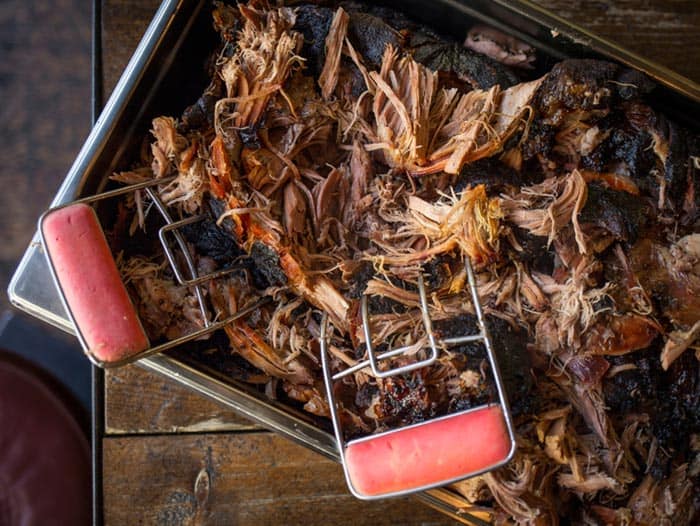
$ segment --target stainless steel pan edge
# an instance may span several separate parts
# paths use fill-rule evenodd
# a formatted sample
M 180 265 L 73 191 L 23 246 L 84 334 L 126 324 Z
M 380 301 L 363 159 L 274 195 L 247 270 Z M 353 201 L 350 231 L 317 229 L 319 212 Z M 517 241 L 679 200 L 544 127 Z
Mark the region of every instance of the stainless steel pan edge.
M 125 113 L 139 87 L 143 91 L 146 74 L 150 69 L 150 82 L 158 82 L 163 79 L 157 70 L 164 71 L 176 56 L 181 40 L 172 36 L 173 31 L 189 29 L 188 21 L 193 19 L 207 0 L 164 0 L 160 6 L 52 203 L 52 207 L 70 201 L 80 194 L 96 176 L 96 162 L 107 155 L 108 144 L 121 124 L 121 131 L 127 135 L 133 132 L 133 127 L 125 126 Z M 510 32 L 557 58 L 593 52 L 644 71 L 663 85 L 695 103 L 700 102 L 700 86 L 668 69 L 645 59 L 573 25 L 527 0 L 441 0 L 435 3 Z M 229 407 L 263 426 L 334 460 L 339 458 L 332 435 L 247 391 L 244 386 L 225 383 L 181 361 L 165 355 L 147 357 L 139 362 L 142 367 L 162 375 Z M 11 302 L 18 308 L 67 332 L 73 331 L 50 276 L 43 252 L 35 234 L 7 289 Z M 418 495 L 425 503 L 464 523 L 486 524 L 481 520 L 466 513 L 450 491 L 436 490 Z M 108 152 L 116 163 L 126 146 L 125 140 L 115 151 Z M 171 43 L 165 58 L 157 54 L 168 35 Z M 420 4 L 421 0 L 408 0 L 405 4 Z M 137 102 L 145 107 L 148 97 Z M 104 169 L 102 175 L 112 172 Z

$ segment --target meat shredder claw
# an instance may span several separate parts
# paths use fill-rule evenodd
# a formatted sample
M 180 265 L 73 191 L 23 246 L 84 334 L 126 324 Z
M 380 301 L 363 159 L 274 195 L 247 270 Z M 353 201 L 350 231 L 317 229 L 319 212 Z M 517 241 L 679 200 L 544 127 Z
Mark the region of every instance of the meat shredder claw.
M 413 347 L 402 347 L 377 354 L 372 344 L 369 317 L 368 299 L 366 295 L 361 298 L 361 314 L 368 358 L 333 375 L 331 371 L 328 347 L 328 315 L 324 314 L 321 325 L 320 340 L 322 367 L 333 427 L 348 487 L 355 496 L 366 500 L 400 496 L 448 484 L 498 468 L 511 460 L 515 450 L 515 437 L 503 383 L 485 322 L 471 263 L 467 257 L 465 264 L 472 300 L 480 333 L 437 340 L 433 331 L 423 277 L 419 274 L 418 283 L 421 315 L 428 342 L 429 351 L 427 357 L 402 366 L 380 368 L 381 363 L 404 354 Z M 333 383 L 366 368 L 377 378 L 401 375 L 430 365 L 437 360 L 441 348 L 478 341 L 484 345 L 496 386 L 498 401 L 411 425 L 352 440 L 345 442 L 340 419 L 340 409 L 334 395 Z
M 39 219 L 38 228 L 52 276 L 66 311 L 75 328 L 77 336 L 87 356 L 94 364 L 104 368 L 117 367 L 155 353 L 159 353 L 207 335 L 250 313 L 268 300 L 263 299 L 222 320 L 211 320 L 205 305 L 201 284 L 235 271 L 235 269 L 225 269 L 203 275 L 199 275 L 179 228 L 203 220 L 205 215 L 175 221 L 153 187 L 173 181 L 174 176 L 130 185 L 84 198 L 47 210 Z M 149 342 L 135 309 L 129 298 L 95 211 L 89 204 L 141 190 L 146 191 L 165 222 L 158 232 L 159 239 L 178 284 L 194 288 L 202 320 L 203 328 L 154 346 Z M 171 233 L 186 264 L 187 278 L 183 273 L 167 238 Z M 105 328 L 98 332 L 97 326 Z

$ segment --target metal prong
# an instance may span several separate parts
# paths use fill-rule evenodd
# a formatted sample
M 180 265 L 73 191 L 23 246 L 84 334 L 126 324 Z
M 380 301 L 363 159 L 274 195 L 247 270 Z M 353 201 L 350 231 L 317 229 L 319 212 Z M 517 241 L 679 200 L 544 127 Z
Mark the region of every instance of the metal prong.
M 408 372 L 431 365 L 437 359 L 438 351 L 432 327 L 432 322 L 430 318 L 428 301 L 422 274 L 418 275 L 418 286 L 422 319 L 431 352 L 427 358 L 407 365 L 382 371 L 379 368 L 379 360 L 404 353 L 408 348 L 404 347 L 384 353 L 379 356 L 375 354 L 371 340 L 368 300 L 366 295 L 363 295 L 361 302 L 361 313 L 366 346 L 369 361 L 372 372 L 376 377 L 383 378 Z
M 265 297 L 246 307 L 223 320 L 209 323 L 203 328 L 168 341 L 123 360 L 115 362 L 98 362 L 92 361 L 98 365 L 106 368 L 117 367 L 145 357 L 153 354 L 157 354 L 210 334 L 247 315 L 264 305 L 270 301 L 270 297 Z
M 327 333 L 328 319 L 328 315 L 325 311 L 321 320 L 320 335 L 320 348 L 322 369 L 331 418 L 339 452 L 344 468 L 345 468 L 344 452 L 345 446 L 336 402 L 333 391 L 333 381 L 331 374 L 328 353 L 328 338 Z
M 177 243 L 182 252 L 192 279 L 196 279 L 198 277 L 196 268 L 183 237 L 176 229 L 173 233 Z M 168 225 L 174 223 L 165 205 L 151 186 L 145 189 L 145 190 L 156 206 Z M 194 287 L 202 318 L 206 328 L 210 323 L 201 288 L 197 283 Z M 176 266 L 170 263 L 176 276 L 179 272 Z M 161 236 L 161 243 L 165 246 L 167 244 Z M 172 256 L 168 256 L 169 262 Z M 166 255 L 169 253 L 166 248 Z
M 516 441 L 515 440 L 515 433 L 506 392 L 488 329 L 486 325 L 482 307 L 478 292 L 475 275 L 468 255 L 465 259 L 465 265 L 474 309 L 476 314 L 484 345 L 492 372 L 495 381 L 499 399 L 502 406 L 505 420 L 512 446 L 509 458 L 514 453 Z
M 155 179 L 133 184 L 107 191 L 94 195 L 78 199 L 50 209 L 44 215 L 64 207 L 81 203 L 89 204 L 121 195 L 159 185 L 167 184 L 173 181 L 177 176 L 171 176 L 160 179 Z
M 457 345 L 465 343 L 482 341 L 484 338 L 483 334 L 479 333 L 480 334 L 448 338 L 441 340 L 444 345 L 447 346 Z
M 173 231 L 173 235 L 175 235 L 175 231 L 184 226 L 198 222 L 206 219 L 206 215 L 199 215 L 190 217 L 167 224 L 160 228 L 158 232 L 159 239 L 164 250 L 167 259 L 174 273 L 176 279 L 180 285 L 190 287 L 219 278 L 225 275 L 235 272 L 236 268 L 223 269 L 190 279 L 186 279 L 182 274 L 176 261 L 175 257 L 165 236 L 169 232 Z

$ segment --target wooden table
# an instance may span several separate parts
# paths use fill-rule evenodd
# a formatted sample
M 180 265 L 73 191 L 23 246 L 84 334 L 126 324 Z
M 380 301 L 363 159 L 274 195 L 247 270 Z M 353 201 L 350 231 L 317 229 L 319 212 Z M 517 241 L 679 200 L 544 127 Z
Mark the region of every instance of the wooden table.
M 131 365 L 118 371 L 104 374 L 104 422 L 102 484 L 104 521 L 109 525 L 134 524 L 182 525 L 189 524 L 227 524 L 248 525 L 271 524 L 449 524 L 450 520 L 409 498 L 372 504 L 356 501 L 346 490 L 340 466 L 283 439 L 259 429 L 219 405 L 199 397 L 172 383 Z M 539 4 L 587 28 L 666 65 L 695 80 L 700 80 L 700 37 L 696 34 L 700 23 L 700 9 L 696 0 L 630 0 L 604 1 L 538 0 Z M 157 0 L 102 0 L 102 60 L 105 97 L 109 94 L 156 8 Z

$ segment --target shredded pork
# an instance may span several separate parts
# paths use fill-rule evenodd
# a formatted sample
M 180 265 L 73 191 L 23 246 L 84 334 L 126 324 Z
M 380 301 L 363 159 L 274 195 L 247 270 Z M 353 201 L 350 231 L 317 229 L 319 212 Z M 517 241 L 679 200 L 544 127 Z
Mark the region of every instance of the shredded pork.
M 697 210 L 697 137 L 676 130 L 645 104 L 641 90 L 617 79 L 628 69 L 597 61 L 565 61 L 543 76 L 513 85 L 476 86 L 465 81 L 475 63 L 430 68 L 412 45 L 412 37 L 486 67 L 491 60 L 450 47 L 416 24 L 397 29 L 373 14 L 360 13 L 373 31 L 358 31 L 358 7 L 277 7 L 255 0 L 246 5 L 214 7 L 215 26 L 223 37 L 211 86 L 205 91 L 211 114 L 194 126 L 187 118 L 157 117 L 153 122 L 151 147 L 141 166 L 113 178 L 126 183 L 176 176 L 158 188 L 162 200 L 179 216 L 205 215 L 198 231 L 185 231 L 193 257 L 203 269 L 234 268 L 238 271 L 205 285 L 207 315 L 220 319 L 267 295 L 274 301 L 227 327 L 219 351 L 248 361 L 266 393 L 321 417 L 329 416 L 320 374 L 319 338 L 321 313 L 330 314 L 332 368 L 350 367 L 366 356 L 359 310 L 359 297 L 369 295 L 375 348 L 410 347 L 412 356 L 395 358 L 394 366 L 424 354 L 426 338 L 418 307 L 417 278 L 422 272 L 429 290 L 429 310 L 439 337 L 458 336 L 476 329 L 463 261 L 471 259 L 510 398 L 518 437 L 517 457 L 506 467 L 455 487 L 467 503 L 501 524 L 611 523 L 615 524 L 691 524 L 698 516 L 698 470 L 689 470 L 692 435 L 699 433 L 700 253 Z M 436 366 L 384 381 L 360 370 L 335 387 L 345 432 L 350 437 L 407 424 L 495 400 L 492 378 L 483 349 L 470 344 L 443 351 Z M 178 337 L 203 324 L 193 291 L 175 285 L 163 257 L 130 247 L 120 264 L 151 339 Z M 125 246 L 148 230 L 154 213 L 141 193 L 127 197 L 111 238 Z

